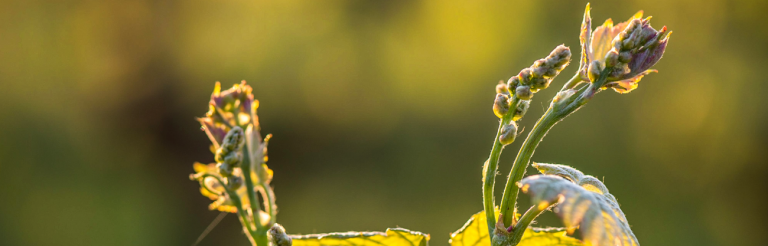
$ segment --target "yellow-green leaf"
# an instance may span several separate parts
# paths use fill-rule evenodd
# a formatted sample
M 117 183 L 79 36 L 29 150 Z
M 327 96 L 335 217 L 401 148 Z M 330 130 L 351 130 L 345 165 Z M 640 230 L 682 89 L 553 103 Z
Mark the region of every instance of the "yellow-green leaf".
M 486 246 L 490 245 L 490 240 L 488 232 L 485 213 L 481 211 L 470 218 L 462 228 L 451 234 L 451 238 L 449 242 L 452 246 Z M 568 237 L 564 231 L 535 231 L 529 228 L 525 232 L 518 246 L 555 246 L 559 245 L 570 246 L 578 246 L 583 245 L 581 241 L 572 237 Z M 498 211 L 495 212 L 498 216 Z
M 487 221 L 484 211 L 480 211 L 472 216 L 470 218 L 460 229 L 453 233 L 451 233 L 449 243 L 453 246 L 465 246 L 484 245 L 482 246 L 490 245 L 490 240 L 488 232 Z M 498 215 L 498 211 L 496 211 L 495 215 Z
M 430 235 L 401 228 L 390 228 L 383 232 L 352 232 L 302 235 L 291 235 L 292 243 L 293 246 L 350 246 L 375 245 L 380 246 L 385 245 L 389 246 L 393 245 L 412 246 L 427 246 Z
M 536 232 L 529 228 L 525 232 L 518 246 L 580 246 L 584 245 L 580 240 L 567 236 L 565 231 L 554 232 L 544 231 Z

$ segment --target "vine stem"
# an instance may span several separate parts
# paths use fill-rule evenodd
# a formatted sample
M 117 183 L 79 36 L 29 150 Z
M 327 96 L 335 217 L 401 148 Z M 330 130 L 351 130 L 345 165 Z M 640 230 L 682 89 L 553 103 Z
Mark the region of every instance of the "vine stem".
M 258 156 L 251 157 L 250 154 L 252 148 L 249 145 L 243 153 L 243 161 L 241 167 L 243 174 L 247 192 L 250 203 L 251 216 L 253 221 L 255 224 L 254 233 L 255 245 L 262 246 L 269 246 L 269 241 L 267 235 L 268 227 L 265 227 L 260 214 L 262 210 L 257 197 L 257 187 L 265 191 L 265 193 L 270 195 L 265 196 L 265 205 L 267 210 L 270 214 L 270 223 L 266 223 L 270 227 L 274 220 L 273 209 L 274 211 L 274 200 L 271 193 L 268 192 L 271 190 L 265 182 L 262 173 L 260 165 L 252 165 L 255 163 L 259 163 L 260 157 Z M 251 175 L 252 171 L 256 172 L 258 179 L 258 183 L 254 184 L 253 180 Z M 256 144 L 258 148 L 261 148 L 259 140 L 254 139 L 247 144 Z M 251 167 L 255 167 L 255 170 L 251 170 Z
M 521 179 L 536 148 L 548 131 L 557 123 L 556 116 L 553 112 L 551 106 L 536 123 L 521 147 L 519 151 L 507 181 L 500 209 L 504 225 L 512 225 L 512 220 L 514 216 L 512 213 L 515 206 L 515 202 L 519 191 L 515 184 Z
M 506 183 L 501 205 L 500 210 L 502 217 L 505 226 L 511 225 L 514 217 L 513 213 L 519 191 L 517 184 L 522 178 L 533 154 L 538 145 L 543 139 L 551 128 L 557 123 L 580 108 L 593 98 L 596 93 L 600 91 L 607 78 L 612 69 L 604 69 L 600 74 L 597 80 L 592 83 L 582 92 L 578 96 L 575 94 L 568 98 L 563 98 L 561 103 L 553 102 L 541 118 L 537 122 L 525 140 L 519 151 L 509 175 Z M 576 85 L 580 79 L 577 73 L 566 85 Z M 565 86 L 560 92 L 572 89 Z M 574 95 L 575 99 L 571 100 Z M 520 230 L 524 231 L 524 227 Z
M 509 110 L 500 121 L 500 122 L 491 152 L 489 159 L 484 163 L 483 186 L 483 199 L 484 209 L 488 225 L 489 235 L 493 233 L 495 226 L 496 218 L 494 212 L 495 203 L 494 192 L 495 180 L 499 159 L 502 151 L 505 146 L 498 140 L 502 134 L 503 127 L 511 121 L 514 115 L 515 110 L 519 101 L 518 97 L 513 96 L 511 105 Z
M 248 198 L 250 202 L 251 215 L 255 224 L 255 231 L 262 231 L 263 227 L 259 213 L 261 209 L 255 194 L 254 183 L 251 176 L 251 159 L 249 151 L 243 151 L 243 164 L 241 164 L 241 168 L 243 173 Z
M 266 182 L 267 178 L 265 174 L 264 177 L 260 177 L 259 184 L 263 192 L 263 195 L 265 199 L 265 206 L 270 216 L 270 220 L 268 224 L 271 227 L 276 221 L 276 216 L 277 212 L 275 200 L 274 192 L 270 186 Z
M 542 206 L 534 205 L 525 212 L 521 217 L 518 223 L 514 227 L 512 234 L 512 245 L 517 245 L 521 240 L 526 229 L 533 221 L 536 217 L 546 210 L 546 208 L 540 208 Z
M 264 154 L 262 140 L 259 134 L 248 134 L 249 138 L 244 153 L 242 169 L 244 175 L 247 192 L 250 202 L 253 220 L 257 224 L 255 230 L 257 246 L 266 246 L 270 244 L 267 235 L 269 229 L 276 221 L 276 208 L 274 195 L 273 191 L 267 182 L 268 174 L 263 164 Z M 263 196 L 265 210 L 269 215 L 269 221 L 262 221 L 261 214 L 261 208 L 258 198 L 259 194 Z M 258 124 L 254 121 L 253 125 L 250 125 L 247 132 L 259 131 Z M 254 183 L 252 172 L 258 180 Z
M 232 201 L 234 205 L 238 208 L 237 211 L 238 217 L 243 227 L 245 233 L 252 245 L 262 245 L 258 244 L 259 240 L 257 240 L 258 236 L 255 231 L 251 229 L 252 227 L 250 222 L 246 213 L 242 208 L 242 203 L 239 197 L 236 193 L 229 188 L 220 178 L 214 175 L 206 174 L 201 177 L 203 180 L 209 177 L 213 178 L 224 188 L 227 195 Z M 265 235 L 264 243 L 267 243 Z

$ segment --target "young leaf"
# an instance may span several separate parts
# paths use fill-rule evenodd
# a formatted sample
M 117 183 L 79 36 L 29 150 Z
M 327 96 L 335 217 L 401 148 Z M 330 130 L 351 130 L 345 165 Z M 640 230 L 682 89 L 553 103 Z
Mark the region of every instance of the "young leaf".
M 610 245 L 640 245 L 630 229 L 625 217 L 614 197 L 609 194 L 605 185 L 594 177 L 586 175 L 575 169 L 566 166 L 547 164 L 535 164 L 542 172 L 551 174 L 529 176 L 520 182 L 520 186 L 523 192 L 531 195 L 533 204 L 552 203 L 559 202 L 560 204 L 555 211 L 562 219 L 570 233 L 580 226 L 585 243 L 597 246 Z
M 485 214 L 481 211 L 470 218 L 462 228 L 451 234 L 451 238 L 449 242 L 452 246 L 488 246 L 491 242 L 488 233 Z M 584 244 L 577 239 L 567 236 L 564 231 L 535 231 L 529 228 L 525 232 L 518 246 L 554 246 L 558 245 L 569 246 L 579 246 Z M 498 210 L 495 214 L 498 215 Z
M 612 201 L 612 205 L 616 205 L 616 209 L 619 214 L 621 219 L 626 223 L 626 219 L 622 211 L 618 207 L 618 203 L 615 197 L 609 193 L 607 188 L 603 183 L 593 176 L 584 174 L 580 171 L 569 166 L 557 164 L 535 163 L 532 165 L 539 170 L 543 174 L 547 174 L 560 176 L 569 180 L 590 191 L 598 193 Z
M 390 228 L 383 232 L 352 232 L 302 235 L 290 235 L 293 246 L 342 246 L 375 245 L 380 246 L 384 245 L 391 246 L 397 245 L 410 246 L 427 246 L 430 235 L 401 228 Z

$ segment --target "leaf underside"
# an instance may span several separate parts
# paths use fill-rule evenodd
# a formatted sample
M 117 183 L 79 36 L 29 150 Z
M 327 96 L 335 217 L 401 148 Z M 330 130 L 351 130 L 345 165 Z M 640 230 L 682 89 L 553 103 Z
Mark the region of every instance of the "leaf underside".
M 537 163 L 533 165 L 545 175 L 532 175 L 519 182 L 523 192 L 531 195 L 533 204 L 544 202 L 551 203 L 560 202 L 555 211 L 562 219 L 566 227 L 570 230 L 580 227 L 584 242 L 595 246 L 612 245 L 639 245 L 637 239 L 631 230 L 624 214 L 621 210 L 615 197 L 609 193 L 605 185 L 593 176 L 585 175 L 581 172 L 568 166 L 552 164 Z
M 401 228 L 390 228 L 383 232 L 352 232 L 302 235 L 290 235 L 294 246 L 362 246 L 375 245 L 379 246 L 383 245 L 412 246 L 427 246 L 430 235 Z
M 486 246 L 491 244 L 488 232 L 485 213 L 482 211 L 471 217 L 463 227 L 451 234 L 451 238 L 449 242 L 452 246 Z M 568 237 L 564 231 L 536 231 L 529 228 L 524 233 L 523 237 L 518 245 L 521 246 L 555 246 L 559 245 L 568 246 L 578 246 L 583 245 L 581 241 L 572 237 Z M 498 216 L 498 211 L 495 212 Z

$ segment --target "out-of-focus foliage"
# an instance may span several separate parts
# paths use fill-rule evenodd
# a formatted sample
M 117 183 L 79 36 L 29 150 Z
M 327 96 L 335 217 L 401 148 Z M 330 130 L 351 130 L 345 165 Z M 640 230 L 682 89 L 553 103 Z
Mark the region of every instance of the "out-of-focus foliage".
M 488 231 L 486 223 L 485 213 L 481 211 L 470 218 L 462 228 L 451 234 L 450 246 L 485 246 L 490 245 L 490 239 L 488 236 Z M 577 239 L 567 236 L 565 231 L 555 231 L 541 230 L 537 227 L 537 232 L 530 228 L 525 231 L 521 240 L 518 246 L 574 246 L 583 245 L 583 243 Z
M 575 1 L 274 1 L 251 0 L 86 1 L 0 0 L 0 168 L 4 202 L 0 204 L 0 245 L 190 245 L 218 214 L 206 210 L 210 201 L 198 194 L 199 185 L 186 179 L 192 162 L 213 163 L 207 139 L 192 116 L 200 116 L 215 80 L 230 85 L 246 79 L 263 105 L 259 112 L 264 132 L 275 134 L 269 151 L 280 212 L 279 221 L 295 234 L 402 227 L 432 233 L 431 245 L 445 245 L 449 233 L 466 221 L 468 215 L 481 210 L 481 170 L 499 122 L 490 111 L 494 83 L 512 76 L 561 43 L 576 49 L 585 2 Z M 595 26 L 608 18 L 622 21 L 640 9 L 674 32 L 670 49 L 655 67 L 661 72 L 644 77 L 641 87 L 625 95 L 606 92 L 553 129 L 537 150 L 534 159 L 569 164 L 604 181 L 622 202 L 622 210 L 630 215 L 634 234 L 646 245 L 763 245 L 768 239 L 763 229 L 768 212 L 763 207 L 767 191 L 768 126 L 768 85 L 760 72 L 768 65 L 768 26 L 763 25 L 768 2 L 759 0 L 649 1 L 592 1 Z M 200 245 L 247 245 L 235 215 L 229 215 L 202 241 Z M 557 90 L 545 90 L 536 95 L 518 129 L 528 130 Z M 515 153 L 504 154 L 498 172 L 508 174 Z M 577 68 L 570 66 L 551 86 L 558 88 Z M 559 226 L 556 216 L 545 214 L 539 220 L 542 225 Z M 521 195 L 521 208 L 530 205 Z
M 356 246 L 373 245 L 416 246 L 426 246 L 430 237 L 429 235 L 400 228 L 391 228 L 383 232 L 352 232 L 338 233 L 314 234 L 295 236 L 291 237 L 294 246 Z

